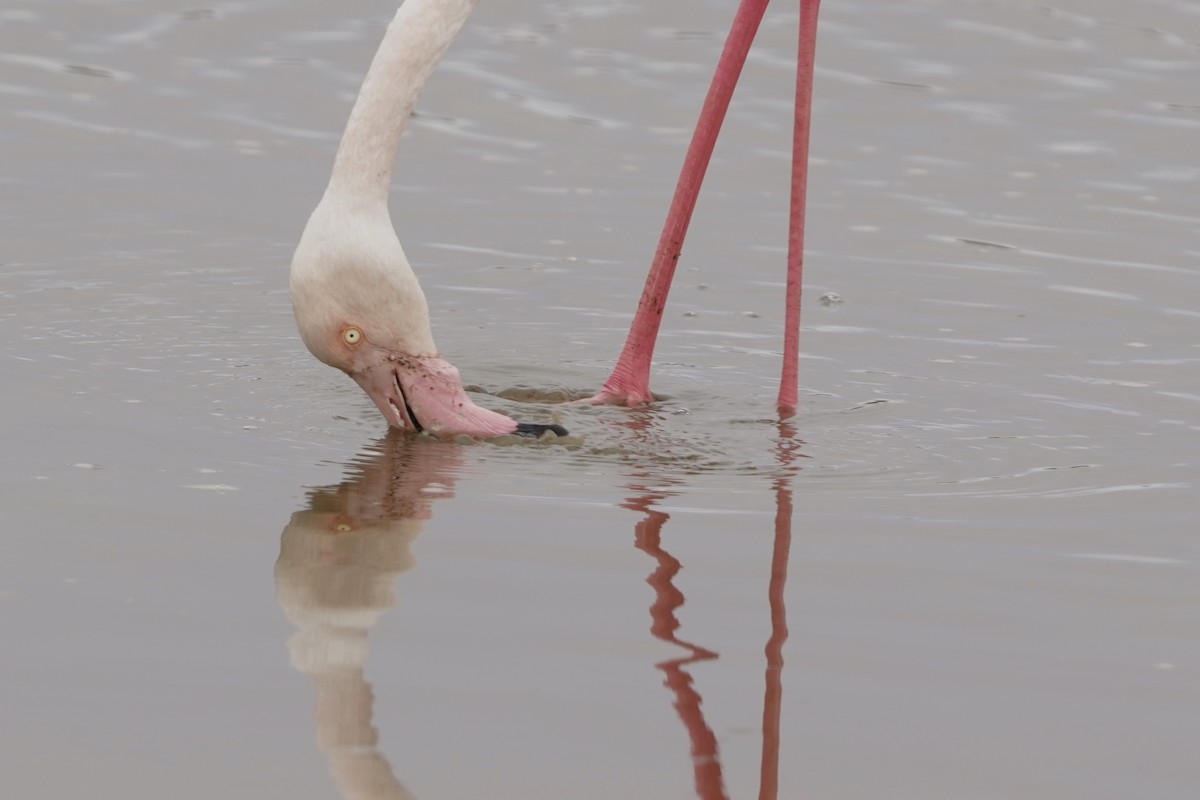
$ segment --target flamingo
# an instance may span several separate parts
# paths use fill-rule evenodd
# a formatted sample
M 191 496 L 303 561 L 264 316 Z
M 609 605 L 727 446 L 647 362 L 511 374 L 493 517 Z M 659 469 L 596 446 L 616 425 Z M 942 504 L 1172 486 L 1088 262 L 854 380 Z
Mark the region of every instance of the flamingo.
M 351 111 L 324 194 L 306 224 L 293 258 L 289 281 L 295 319 L 304 344 L 317 359 L 346 373 L 370 396 L 390 426 L 445 437 L 489 438 L 509 434 L 539 437 L 549 430 L 565 436 L 561 426 L 523 423 L 477 405 L 466 395 L 457 368 L 440 356 L 433 338 L 425 295 L 397 237 L 388 210 L 388 196 L 397 146 L 424 84 L 465 23 L 477 0 L 404 0 L 387 29 Z M 623 351 L 603 389 L 583 403 L 637 405 L 654 401 L 648 385 L 651 359 L 670 284 L 704 174 L 735 85 L 769 0 L 741 0 L 682 168 L 666 223 Z M 781 419 L 793 416 L 796 408 L 800 287 L 809 118 L 817 0 L 801 0 L 801 11 L 786 300 L 784 363 L 777 406 Z

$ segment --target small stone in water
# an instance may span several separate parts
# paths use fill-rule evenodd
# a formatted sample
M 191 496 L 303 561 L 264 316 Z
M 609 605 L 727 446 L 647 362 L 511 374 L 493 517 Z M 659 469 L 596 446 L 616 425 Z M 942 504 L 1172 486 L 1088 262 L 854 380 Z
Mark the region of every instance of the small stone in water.
M 820 303 L 825 306 L 834 306 L 839 305 L 843 302 L 843 298 L 835 292 L 829 292 L 822 295 L 819 299 Z

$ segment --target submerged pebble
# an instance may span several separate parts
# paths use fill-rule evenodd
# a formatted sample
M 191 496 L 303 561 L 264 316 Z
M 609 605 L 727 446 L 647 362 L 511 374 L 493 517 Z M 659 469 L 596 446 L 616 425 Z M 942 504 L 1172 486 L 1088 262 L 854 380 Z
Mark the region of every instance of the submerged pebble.
M 819 301 L 823 306 L 830 307 L 839 305 L 843 303 L 843 298 L 835 292 L 829 292 L 820 296 Z

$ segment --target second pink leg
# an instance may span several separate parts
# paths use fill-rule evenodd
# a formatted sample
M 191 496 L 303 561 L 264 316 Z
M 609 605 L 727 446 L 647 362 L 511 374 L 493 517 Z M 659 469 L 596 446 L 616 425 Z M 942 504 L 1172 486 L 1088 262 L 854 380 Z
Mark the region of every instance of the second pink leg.
M 811 116 L 812 88 L 819 0 L 801 0 L 793 145 L 793 155 L 785 301 L 785 322 L 783 364 L 777 406 L 780 419 L 785 420 L 795 415 L 798 399 L 798 371 L 800 316 L 804 244 L 808 153 Z

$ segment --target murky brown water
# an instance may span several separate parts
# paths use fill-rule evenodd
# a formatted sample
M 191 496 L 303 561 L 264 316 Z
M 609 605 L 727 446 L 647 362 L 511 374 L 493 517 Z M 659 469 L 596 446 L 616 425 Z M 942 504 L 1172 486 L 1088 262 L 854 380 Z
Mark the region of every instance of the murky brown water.
M 819 45 L 802 374 L 804 409 L 793 430 L 769 422 L 778 367 L 794 10 L 782 3 L 767 18 L 716 154 L 661 339 L 655 387 L 670 397 L 654 410 L 559 409 L 582 448 L 458 446 L 386 437 L 373 406 L 350 381 L 310 359 L 293 330 L 285 285 L 290 250 L 323 185 L 350 101 L 393 5 L 382 0 L 233 2 L 184 10 L 164 0 L 9 0 L 0 12 L 0 335 L 5 533 L 0 569 L 1 794 L 6 797 L 569 798 L 1193 798 L 1200 783 L 1200 635 L 1196 481 L 1200 434 L 1200 150 L 1200 5 L 1187 1 L 825 3 Z M 398 165 L 393 214 L 429 295 L 441 349 L 486 390 L 596 388 L 618 352 L 733 2 L 512 2 L 482 6 L 424 96 Z M 509 399 L 483 399 L 525 419 L 550 412 Z

